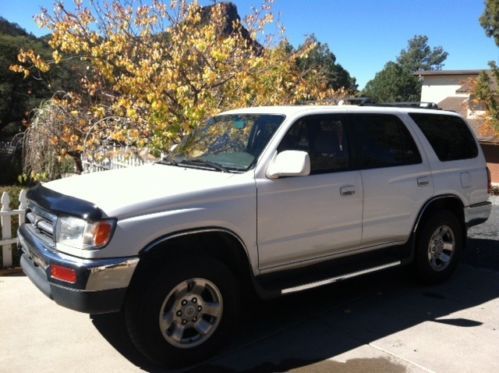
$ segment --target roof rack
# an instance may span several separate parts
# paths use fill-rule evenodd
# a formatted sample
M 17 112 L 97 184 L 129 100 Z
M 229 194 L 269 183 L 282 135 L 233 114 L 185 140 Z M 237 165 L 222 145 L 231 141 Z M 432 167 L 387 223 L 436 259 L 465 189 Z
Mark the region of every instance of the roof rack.
M 436 103 L 430 102 L 421 102 L 417 101 L 413 102 L 398 102 L 380 103 L 376 103 L 372 98 L 368 97 L 351 97 L 343 99 L 339 100 L 334 98 L 323 100 L 318 101 L 314 100 L 309 100 L 301 101 L 299 105 L 343 105 L 371 106 L 378 107 L 391 107 L 410 108 L 431 109 L 442 110 Z
M 421 102 L 417 101 L 413 102 L 395 102 L 381 103 L 377 103 L 369 97 L 351 97 L 345 99 L 341 101 L 340 105 L 342 104 L 364 106 L 392 107 L 405 107 L 427 109 L 441 109 L 436 103 L 430 102 Z
M 407 107 L 411 108 L 430 109 L 435 109 L 439 110 L 441 109 L 436 103 L 430 102 L 396 102 L 392 103 L 381 103 L 379 104 L 371 103 L 360 106 L 370 106 L 391 107 Z
M 335 98 L 327 98 L 329 99 L 317 100 L 303 100 L 298 102 L 297 105 L 337 105 L 339 104 L 339 100 Z
M 343 101 L 343 104 L 350 105 L 360 105 L 358 106 L 372 105 L 376 104 L 374 100 L 369 97 L 350 97 L 345 99 L 341 101 Z

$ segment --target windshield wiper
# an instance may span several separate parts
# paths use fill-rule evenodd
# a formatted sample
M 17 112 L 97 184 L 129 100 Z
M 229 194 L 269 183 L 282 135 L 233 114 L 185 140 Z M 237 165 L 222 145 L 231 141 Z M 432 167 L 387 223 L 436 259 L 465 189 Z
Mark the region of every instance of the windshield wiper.
M 208 167 L 222 172 L 229 172 L 231 171 L 227 168 L 217 163 L 202 159 L 191 159 L 189 160 L 183 160 L 178 163 L 178 165 L 205 166 L 204 168 Z
M 157 163 L 167 165 L 171 165 L 176 166 L 179 164 L 175 160 L 171 158 L 166 157 L 157 162 Z

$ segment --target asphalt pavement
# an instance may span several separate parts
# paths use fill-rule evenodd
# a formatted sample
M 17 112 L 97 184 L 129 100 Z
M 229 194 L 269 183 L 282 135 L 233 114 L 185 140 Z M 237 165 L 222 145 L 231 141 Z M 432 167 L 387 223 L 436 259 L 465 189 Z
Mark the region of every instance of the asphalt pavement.
M 241 328 L 226 349 L 210 360 L 189 369 L 193 372 L 279 372 L 283 371 L 324 372 L 499 372 L 499 206 L 495 205 L 489 222 L 471 229 L 463 262 L 451 280 L 439 286 L 423 287 L 416 283 L 404 268 L 398 268 L 270 301 L 254 303 L 243 317 Z M 25 276 L 0 276 L 0 372 L 93 372 L 98 371 L 115 372 L 160 371 L 141 358 L 127 338 L 119 315 L 90 316 L 57 306 L 34 287 Z

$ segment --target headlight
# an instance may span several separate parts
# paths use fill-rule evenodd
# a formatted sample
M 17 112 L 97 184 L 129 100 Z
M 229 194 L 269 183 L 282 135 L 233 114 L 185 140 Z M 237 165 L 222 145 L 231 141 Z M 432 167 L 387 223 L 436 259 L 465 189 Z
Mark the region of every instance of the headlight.
M 66 216 L 68 217 L 60 217 L 57 222 L 56 235 L 56 244 L 81 249 L 97 249 L 106 246 L 110 240 L 114 230 L 115 222 L 114 220 L 103 220 L 96 222 L 88 222 L 82 219 Z

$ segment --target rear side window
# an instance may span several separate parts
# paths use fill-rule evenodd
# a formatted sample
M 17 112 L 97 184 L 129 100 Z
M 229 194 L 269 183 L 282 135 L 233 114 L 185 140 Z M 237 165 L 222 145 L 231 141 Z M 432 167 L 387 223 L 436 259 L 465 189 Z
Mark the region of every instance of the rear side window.
M 421 158 L 417 147 L 408 130 L 399 118 L 393 115 L 377 114 L 356 114 L 348 116 L 351 122 L 352 132 L 352 143 L 356 144 L 355 156 L 357 167 L 363 169 L 374 168 L 391 167 L 421 163 Z
M 478 155 L 478 151 L 476 143 L 470 130 L 464 121 L 460 118 L 455 116 L 435 114 L 409 113 L 410 117 L 414 120 L 429 142 L 438 157 L 440 161 L 450 161 L 474 158 Z

